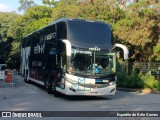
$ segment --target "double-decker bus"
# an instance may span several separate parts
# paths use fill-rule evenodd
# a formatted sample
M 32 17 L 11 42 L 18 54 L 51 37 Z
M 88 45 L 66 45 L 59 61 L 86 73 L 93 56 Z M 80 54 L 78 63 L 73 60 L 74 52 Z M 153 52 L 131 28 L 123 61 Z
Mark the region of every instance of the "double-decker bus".
M 90 96 L 107 95 L 115 95 L 116 89 L 116 52 L 111 48 L 114 48 L 112 31 L 111 27 L 107 24 L 103 22 L 97 21 L 92 21 L 77 19 L 61 19 L 54 22 L 41 29 L 38 30 L 24 37 L 21 48 L 21 73 L 24 74 L 24 81 L 27 83 L 32 81 L 41 85 L 45 87 L 49 94 L 53 92 L 55 96 L 59 96 L 61 92 L 62 93 L 68 95 L 86 95 Z

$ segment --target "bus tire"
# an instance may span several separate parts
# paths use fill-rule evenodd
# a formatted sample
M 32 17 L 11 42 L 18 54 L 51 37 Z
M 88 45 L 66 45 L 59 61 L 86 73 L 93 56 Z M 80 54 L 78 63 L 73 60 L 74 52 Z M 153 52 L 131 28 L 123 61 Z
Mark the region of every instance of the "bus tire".
M 50 77 L 46 77 L 45 80 L 44 85 L 46 90 L 48 94 L 51 94 L 52 92 L 52 84 L 50 79 L 48 78 Z

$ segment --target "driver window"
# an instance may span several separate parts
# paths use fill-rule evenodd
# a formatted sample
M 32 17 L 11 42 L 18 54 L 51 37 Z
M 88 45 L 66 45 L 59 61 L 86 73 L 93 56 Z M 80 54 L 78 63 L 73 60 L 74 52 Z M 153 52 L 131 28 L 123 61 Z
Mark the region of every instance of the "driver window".
M 92 64 L 92 60 L 90 55 L 86 54 L 76 53 L 74 57 L 72 55 L 72 61 L 75 61 L 73 63 L 73 67 L 78 70 L 80 71 L 84 71 L 89 69 L 89 68 Z
M 106 69 L 108 67 L 109 61 L 107 58 L 101 58 L 99 61 L 99 65 L 104 69 Z

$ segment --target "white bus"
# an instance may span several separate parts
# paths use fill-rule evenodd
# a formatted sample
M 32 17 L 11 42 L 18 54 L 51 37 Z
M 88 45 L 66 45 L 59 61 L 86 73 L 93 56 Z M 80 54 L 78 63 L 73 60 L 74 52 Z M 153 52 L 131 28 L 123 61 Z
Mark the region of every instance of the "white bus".
M 28 83 L 28 82 L 32 81 L 41 85 L 45 86 L 45 87 L 49 94 L 53 92 L 55 96 L 59 96 L 60 93 L 68 95 L 86 95 L 90 96 L 107 95 L 115 95 L 116 89 L 116 52 L 111 48 L 114 48 L 112 30 L 110 26 L 104 22 L 83 20 L 79 19 L 61 19 L 54 22 L 41 29 L 38 30 L 24 37 L 22 44 L 21 51 L 21 73 L 24 74 L 24 81 Z

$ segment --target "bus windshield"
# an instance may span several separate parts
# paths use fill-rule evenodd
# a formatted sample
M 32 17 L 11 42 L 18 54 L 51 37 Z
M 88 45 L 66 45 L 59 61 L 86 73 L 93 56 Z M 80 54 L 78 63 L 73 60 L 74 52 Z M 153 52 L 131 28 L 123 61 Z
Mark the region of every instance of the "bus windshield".
M 94 45 L 95 47 L 95 43 L 97 46 L 101 46 L 101 49 L 110 49 L 114 46 L 112 46 L 113 39 L 112 35 L 112 31 L 109 25 L 103 23 L 97 22 L 92 22 L 76 21 L 69 21 L 68 26 L 68 37 L 67 39 L 71 41 L 72 46 L 79 48 L 83 48 L 82 47 L 87 49 L 90 45 Z
M 72 49 L 72 53 L 70 65 L 72 68 L 72 72 L 73 74 L 90 75 L 99 75 L 101 76 L 108 75 L 115 72 L 115 54 L 110 52 L 104 51 L 92 51 L 81 49 Z

